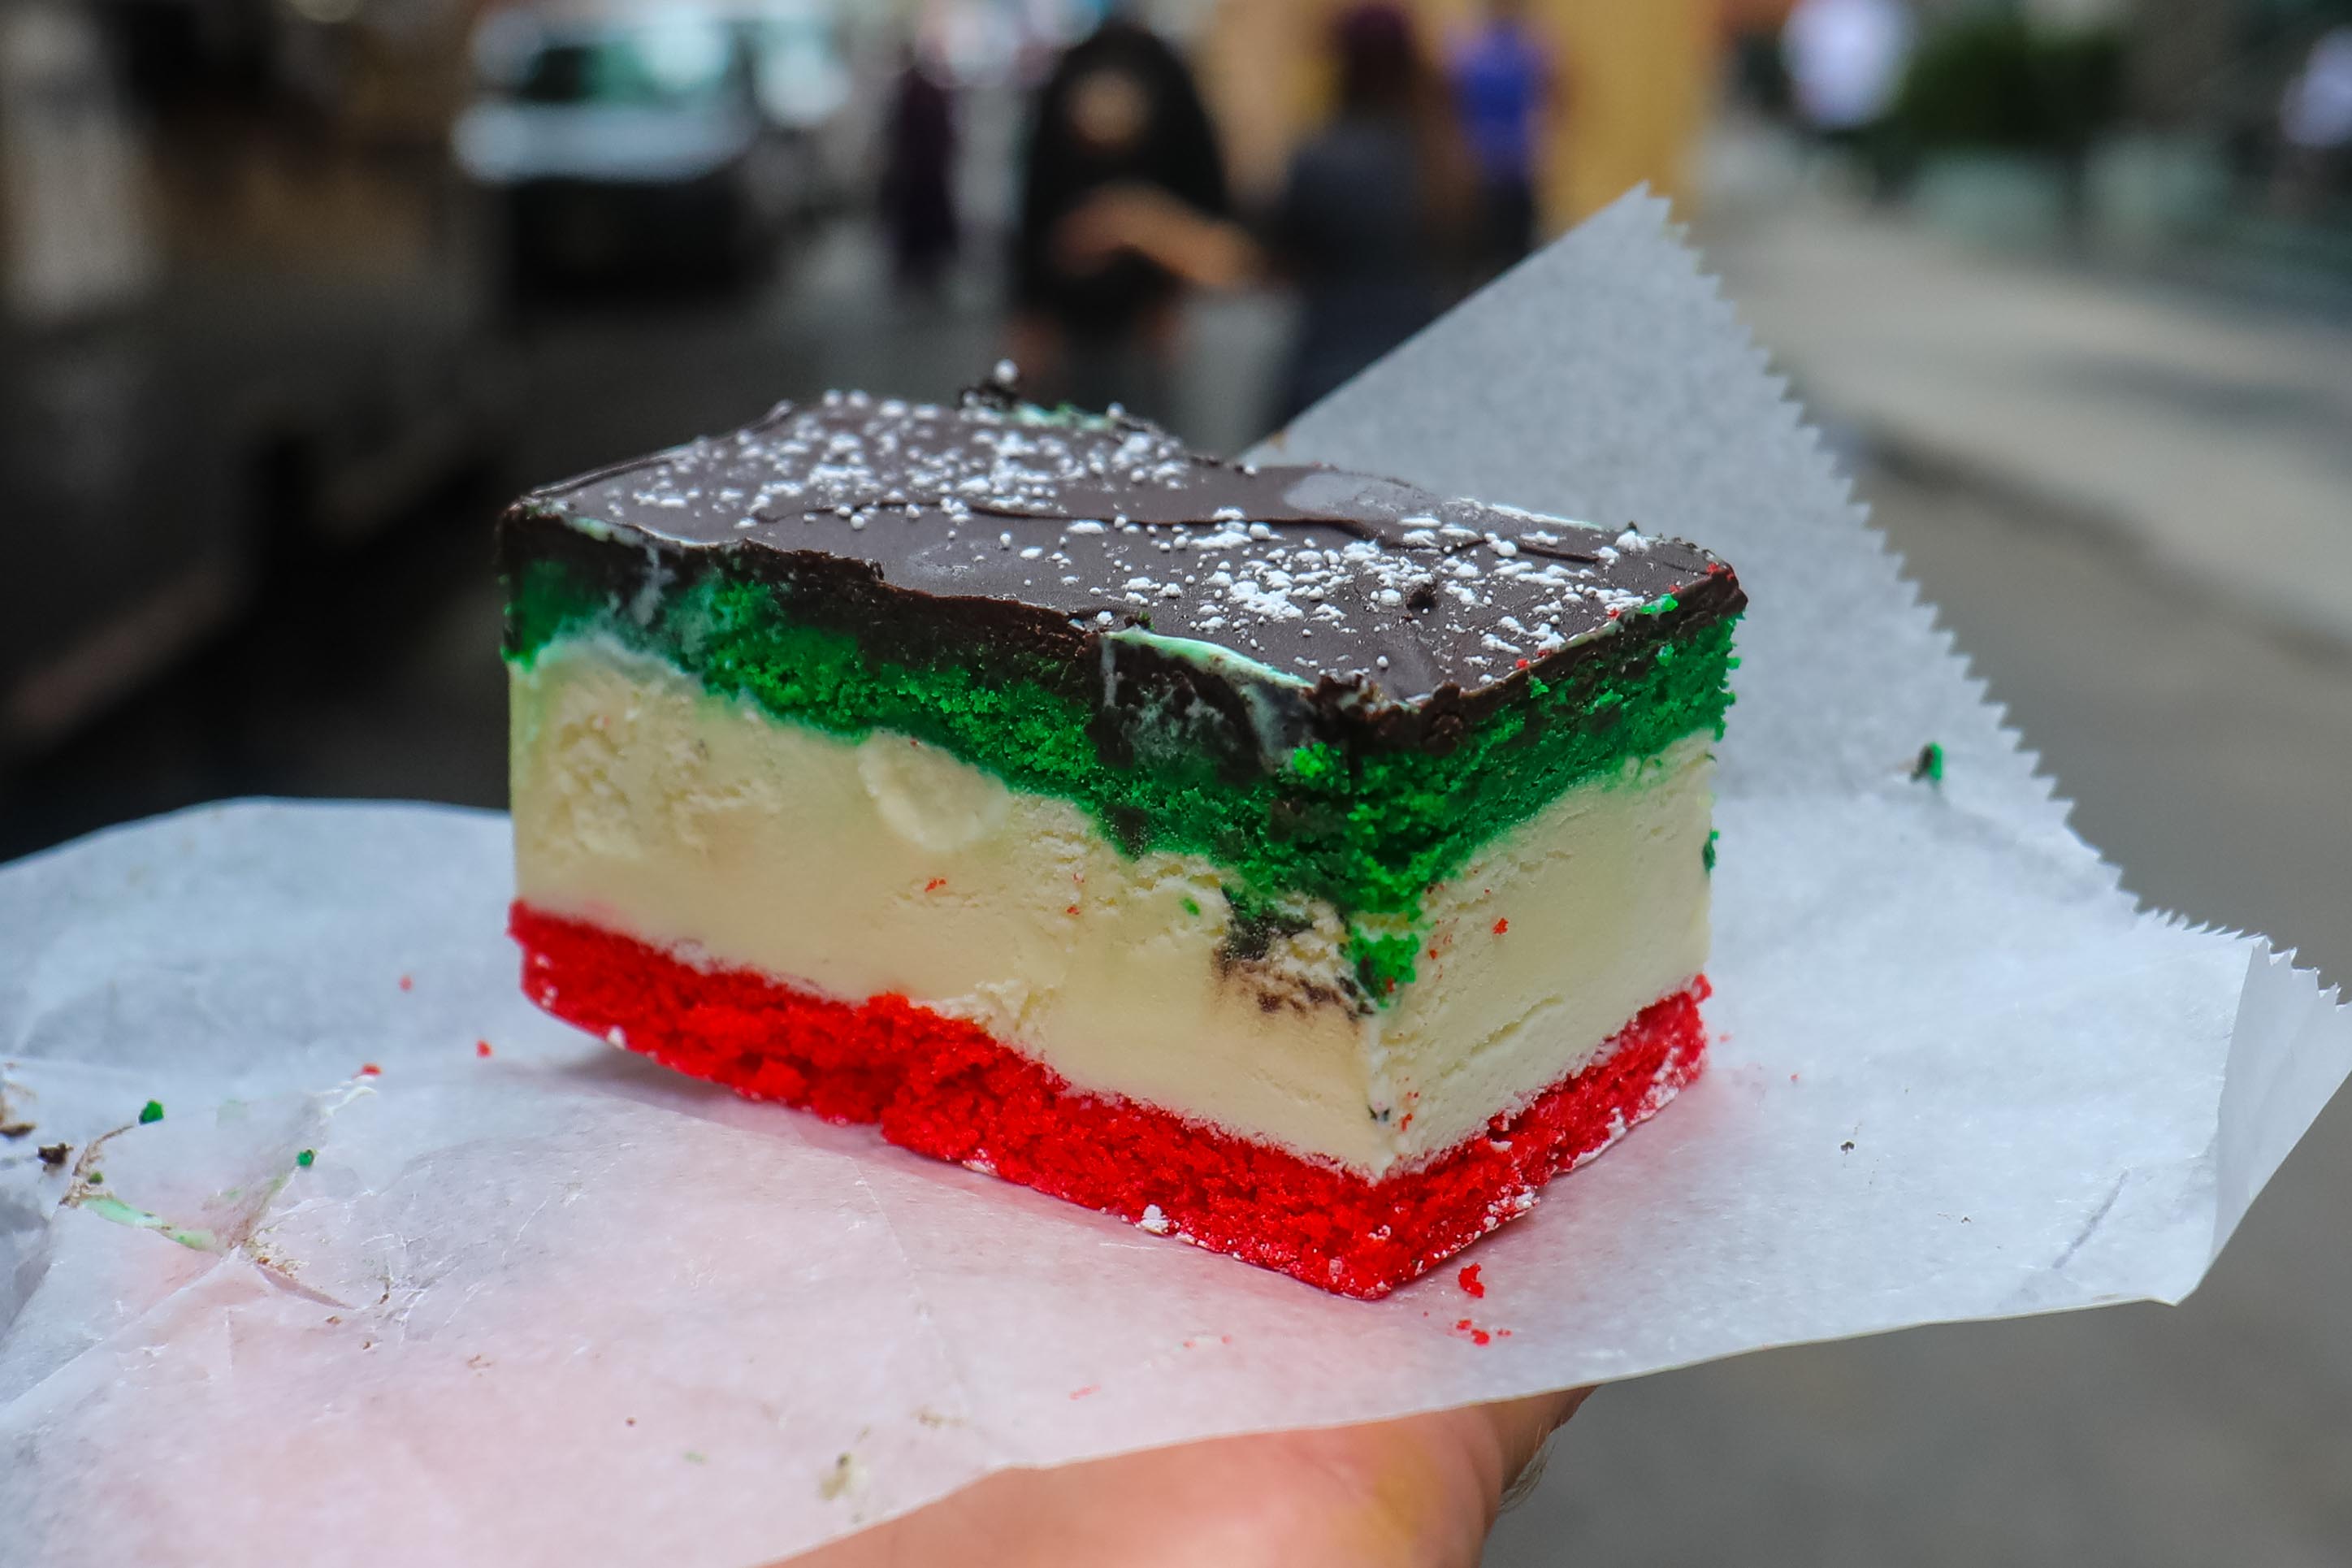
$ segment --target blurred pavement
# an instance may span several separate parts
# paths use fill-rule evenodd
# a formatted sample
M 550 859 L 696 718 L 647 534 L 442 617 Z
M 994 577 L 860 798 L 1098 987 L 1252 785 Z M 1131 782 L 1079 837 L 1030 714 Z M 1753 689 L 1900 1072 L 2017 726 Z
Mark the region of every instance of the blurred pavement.
M 1780 350 L 1802 395 L 1914 464 L 1949 467 L 1977 482 L 2001 485 L 2032 508 L 2108 530 L 2120 548 L 2143 551 L 2200 594 L 2352 646 L 2352 325 L 2184 289 L 1967 246 L 1914 223 L 1795 191 L 1769 218 L 1736 206 L 1703 234 L 1726 288 L 1759 339 Z

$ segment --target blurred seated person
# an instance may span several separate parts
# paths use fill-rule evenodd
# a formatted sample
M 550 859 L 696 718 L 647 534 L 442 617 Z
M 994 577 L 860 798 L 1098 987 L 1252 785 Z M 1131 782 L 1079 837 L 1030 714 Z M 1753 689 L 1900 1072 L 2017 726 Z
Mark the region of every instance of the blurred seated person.
M 1216 134 L 1190 69 L 1167 44 L 1139 25 L 1115 16 L 1061 57 L 1040 93 L 1027 159 L 1013 260 L 1013 356 L 1023 367 L 1030 395 L 1046 402 L 1067 400 L 1096 408 L 1118 401 L 1150 411 L 1165 402 L 1163 388 L 1186 269 L 1158 252 L 1168 222 L 1214 224 L 1229 211 L 1226 178 Z
M 1296 285 L 1301 296 L 1302 321 L 1276 394 L 1277 422 L 1286 422 L 1430 322 L 1443 309 L 1446 264 L 1474 214 L 1467 164 L 1449 129 L 1441 93 L 1406 14 L 1392 5 L 1362 5 L 1342 13 L 1332 32 L 1338 91 L 1336 115 L 1297 149 L 1261 243 L 1235 223 L 1139 184 L 1107 185 L 1065 220 L 1056 247 L 1066 266 L 1081 273 L 1142 258 L 1165 276 L 1206 288 L 1230 288 L 1277 270 Z

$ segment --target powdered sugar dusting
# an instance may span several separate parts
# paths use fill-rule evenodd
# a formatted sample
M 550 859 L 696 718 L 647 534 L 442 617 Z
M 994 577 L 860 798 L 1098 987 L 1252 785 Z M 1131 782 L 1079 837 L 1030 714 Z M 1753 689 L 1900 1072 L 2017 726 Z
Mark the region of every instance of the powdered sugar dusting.
M 1442 500 L 1393 483 L 1315 468 L 1246 469 L 1190 454 L 1168 434 L 1134 419 L 1043 410 L 1016 403 L 999 386 L 951 408 L 835 392 L 814 405 L 781 407 L 757 426 L 534 498 L 587 527 L 620 525 L 685 545 L 816 554 L 870 562 L 889 584 L 926 594 L 1018 600 L 1087 631 L 1128 626 L 1218 646 L 1291 679 L 1356 683 L 1391 700 L 1416 700 L 1450 683 L 1473 690 L 1579 642 L 1616 634 L 1625 616 L 1685 593 L 1717 568 L 1706 552 L 1624 526 L 1612 531 L 1506 507 Z

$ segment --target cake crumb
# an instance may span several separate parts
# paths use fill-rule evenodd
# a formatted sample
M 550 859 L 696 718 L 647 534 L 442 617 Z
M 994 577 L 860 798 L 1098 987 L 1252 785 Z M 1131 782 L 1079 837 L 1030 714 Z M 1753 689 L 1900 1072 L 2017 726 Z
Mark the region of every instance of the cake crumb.
M 1507 933 L 1509 927 L 1508 918 L 1497 918 L 1492 929 L 1495 935 L 1500 936 Z
M 1481 1265 L 1474 1263 L 1465 1267 L 1459 1271 L 1458 1281 L 1463 1290 L 1475 1299 L 1483 1299 L 1486 1292 L 1481 1276 Z
M 866 1481 L 865 1465 L 854 1453 L 845 1451 L 839 1455 L 834 1465 L 820 1477 L 817 1488 L 819 1498 L 830 1501 L 862 1491 Z
M 70 1146 L 64 1142 L 41 1146 L 37 1151 L 38 1158 L 45 1166 L 54 1169 L 63 1166 L 70 1152 Z
M 370 1078 L 381 1076 L 382 1070 L 380 1066 L 372 1062 L 362 1064 L 357 1076 Z
M 138 1122 L 142 1126 L 161 1121 L 164 1117 L 164 1108 L 161 1102 L 152 1099 L 144 1103 L 138 1116 Z
M 1945 752 L 1940 743 L 1931 741 L 1924 745 L 1917 755 L 1910 774 L 1912 781 L 1940 785 L 1945 774 Z
M 398 985 L 403 992 L 411 992 L 414 987 L 413 975 L 404 974 L 399 977 Z
M 1463 1318 L 1454 1326 L 1454 1331 L 1467 1336 L 1473 1344 L 1483 1347 L 1489 1343 L 1493 1336 L 1489 1331 L 1477 1327 L 1470 1318 Z
M 478 1039 L 476 1043 L 476 1051 L 478 1058 L 488 1058 L 493 1056 L 494 1052 L 491 1044 L 486 1039 Z
M 1148 1204 L 1137 1223 L 1140 1228 L 1150 1234 L 1163 1236 L 1171 1233 L 1173 1227 L 1171 1223 L 1156 1204 Z

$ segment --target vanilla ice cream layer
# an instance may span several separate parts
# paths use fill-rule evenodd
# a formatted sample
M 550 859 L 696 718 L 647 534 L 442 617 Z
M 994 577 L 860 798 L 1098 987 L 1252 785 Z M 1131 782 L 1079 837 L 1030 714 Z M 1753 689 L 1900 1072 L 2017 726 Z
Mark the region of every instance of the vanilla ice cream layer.
M 1124 855 L 1075 804 L 1010 788 L 994 775 L 899 733 L 848 741 L 710 692 L 667 663 L 597 636 L 556 640 L 512 669 L 512 781 L 519 898 L 541 912 L 589 921 L 708 963 L 749 967 L 817 994 L 853 1002 L 889 994 L 974 1023 L 1086 1091 L 1115 1093 L 1376 1178 L 1449 1148 L 1586 1063 L 1645 1005 L 1688 984 L 1706 959 L 1712 763 L 1704 733 L 1575 789 L 1498 838 L 1423 900 L 1417 980 L 1375 1008 L 1355 992 L 1340 915 L 1326 904 L 1297 931 L 1236 931 L 1216 864 L 1193 855 Z

